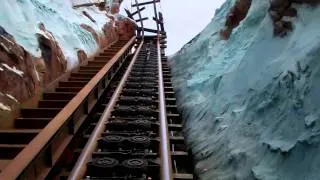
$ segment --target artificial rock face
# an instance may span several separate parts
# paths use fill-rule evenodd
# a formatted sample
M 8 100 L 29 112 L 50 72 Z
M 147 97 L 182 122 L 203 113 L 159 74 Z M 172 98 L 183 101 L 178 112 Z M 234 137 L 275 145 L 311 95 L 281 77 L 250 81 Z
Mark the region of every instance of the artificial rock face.
M 46 71 L 42 71 L 41 74 L 42 79 L 38 80 L 43 83 L 41 84 L 46 84 L 50 82 L 58 77 L 63 73 L 65 72 L 67 67 L 67 63 L 64 55 L 61 49 L 52 32 L 46 30 L 45 26 L 41 23 L 39 26 L 40 32 L 37 34 L 38 38 L 39 47 L 41 51 L 42 60 L 45 62 L 40 64 L 44 65 L 43 64 L 46 66 L 42 68 Z
M 226 40 L 229 39 L 233 29 L 238 26 L 241 21 L 245 18 L 249 10 L 251 4 L 251 0 L 238 0 L 235 4 L 233 8 L 231 8 L 226 18 L 225 29 L 221 30 L 220 32 L 222 39 Z
M 319 6 L 297 4 L 293 6 L 297 11 L 298 18 L 285 18 L 281 21 L 274 23 L 269 14 L 270 0 L 253 0 L 246 18 L 242 20 L 238 27 L 234 29 L 228 41 L 221 40 L 219 32 L 224 25 L 230 11 L 234 6 L 234 0 L 227 0 L 216 13 L 210 24 L 192 40 L 173 56 L 170 61 L 172 78 L 177 97 L 178 106 L 183 113 L 186 141 L 194 156 L 195 167 L 200 179 L 207 180 L 217 179 L 222 180 L 299 180 L 303 179 L 316 180 L 320 178 L 320 169 L 317 165 L 320 161 L 320 121 L 319 96 L 320 82 L 319 78 L 320 70 L 320 10 Z M 274 27 L 281 29 L 292 30 L 285 38 L 274 38 Z M 291 10 L 286 13 L 289 8 L 281 10 L 283 14 L 295 15 L 295 11 Z
M 20 102 L 25 100 L 29 97 L 31 97 L 38 88 L 39 82 L 37 78 L 37 71 L 33 62 L 35 60 L 33 56 L 24 49 L 24 48 L 17 44 L 13 37 L 9 34 L 0 26 L 0 89 L 0 119 L 5 119 L 10 117 L 13 110 L 15 110 Z M 6 124 L 2 126 L 11 126 Z
M 274 35 L 277 36 L 283 37 L 293 30 L 293 25 L 289 18 L 297 17 L 298 15 L 297 10 L 291 5 L 298 4 L 304 4 L 315 5 L 319 3 L 320 1 L 318 0 L 271 0 L 270 3 L 269 13 L 273 22 L 274 28 Z
M 270 0 L 270 7 L 268 11 L 273 22 L 274 28 L 274 36 L 284 37 L 293 30 L 293 26 L 292 22 L 288 19 L 298 16 L 297 10 L 291 5 L 296 4 L 307 4 L 315 6 L 320 3 L 320 0 Z M 238 0 L 235 4 L 229 11 L 226 18 L 225 26 L 220 32 L 221 38 L 225 40 L 229 39 L 233 29 L 237 27 L 241 21 L 245 18 L 250 8 L 251 0 Z
M 128 19 L 118 14 L 121 1 L 113 1 L 110 7 L 110 11 L 107 11 L 106 4 L 96 7 L 73 9 L 70 3 L 62 0 L 58 0 L 54 2 L 43 5 L 41 1 L 34 1 L 23 4 L 19 4 L 19 2 L 11 2 L 16 4 L 11 11 L 15 11 L 22 13 L 14 17 L 4 9 L 0 9 L 0 13 L 3 18 L 0 21 L 0 119 L 10 119 L 10 114 L 16 114 L 16 110 L 20 103 L 23 103 L 30 99 L 36 101 L 43 88 L 65 73 L 78 65 L 87 61 L 87 57 L 93 55 L 101 49 L 105 48 L 110 44 L 120 39 L 130 39 L 135 33 L 135 24 Z M 36 11 L 28 14 L 31 21 L 27 23 L 21 18 L 25 15 L 24 11 L 31 11 L 35 9 Z M 57 6 L 63 5 L 68 7 L 57 9 L 53 9 Z M 26 9 L 32 6 L 34 9 Z M 60 14 L 66 14 L 67 18 Z M 5 28 L 1 27 L 2 23 Z M 4 123 L 1 121 L 0 126 Z M 23 6 L 28 4 L 28 7 Z M 47 16 L 51 18 L 44 18 Z

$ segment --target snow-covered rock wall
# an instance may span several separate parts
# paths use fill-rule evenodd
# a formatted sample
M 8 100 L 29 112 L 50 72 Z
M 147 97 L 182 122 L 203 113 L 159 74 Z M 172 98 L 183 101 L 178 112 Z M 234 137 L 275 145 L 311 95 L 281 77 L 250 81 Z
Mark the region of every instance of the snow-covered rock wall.
M 202 180 L 229 180 L 233 179 L 246 180 L 254 179 L 265 180 L 317 180 L 320 176 L 320 44 L 320 6 L 302 4 L 292 4 L 297 10 L 298 17 L 290 18 L 294 29 L 283 38 L 274 36 L 273 22 L 268 11 L 271 3 L 267 0 L 252 0 L 251 6 L 246 17 L 232 32 L 228 40 L 221 40 L 220 31 L 224 26 L 227 14 L 234 4 L 236 0 L 227 0 L 221 8 L 217 10 L 215 16 L 207 27 L 197 36 L 172 57 L 171 62 L 173 81 L 178 97 L 178 104 L 184 116 L 187 142 L 193 153 L 196 161 L 196 170 Z
M 119 0 L 99 1 L 84 0 L 76 2 L 82 4 L 88 4 L 85 6 L 74 8 L 73 6 L 75 2 L 71 0 L 2 0 L 0 8 L 0 127 L 9 120 L 11 116 L 20 104 L 31 98 L 36 97 L 46 85 L 50 83 L 68 71 L 70 71 L 85 60 L 110 44 L 120 39 L 129 39 L 135 34 L 135 24 L 127 18 L 119 14 L 119 10 L 120 4 Z
M 78 62 L 77 51 L 74 49 L 83 49 L 89 56 L 96 52 L 99 46 L 95 40 L 91 33 L 82 28 L 80 24 L 85 24 L 91 27 L 101 36 L 105 35 L 103 31 L 105 25 L 111 21 L 106 17 L 105 12 L 101 11 L 96 7 L 83 7 L 76 9 L 72 9 L 72 1 L 68 0 L 5 0 L 1 3 L 0 10 L 0 25 L 10 34 L 14 37 L 18 44 L 24 47 L 29 52 L 36 57 L 40 57 L 41 53 L 36 35 L 40 31 L 38 27 L 39 23 L 43 23 L 47 30 L 53 33 L 56 40 L 62 48 L 62 50 L 66 57 L 70 68 L 75 66 Z M 97 22 L 93 22 L 82 13 L 85 11 Z

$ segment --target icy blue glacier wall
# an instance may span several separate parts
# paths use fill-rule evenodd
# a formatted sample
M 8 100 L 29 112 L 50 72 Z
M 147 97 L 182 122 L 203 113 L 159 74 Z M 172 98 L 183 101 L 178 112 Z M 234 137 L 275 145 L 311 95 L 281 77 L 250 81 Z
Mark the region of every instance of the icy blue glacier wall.
M 194 154 L 196 162 L 196 170 L 202 180 L 249 180 L 253 179 L 266 180 L 318 180 L 320 176 L 320 54 L 320 8 L 306 5 L 295 5 L 298 11 L 298 17 L 293 19 L 294 29 L 290 34 L 283 38 L 274 37 L 272 21 L 267 11 L 269 7 L 269 0 L 253 0 L 248 15 L 232 33 L 228 41 L 220 40 L 219 32 L 224 25 L 226 15 L 234 3 L 234 0 L 227 0 L 223 6 L 217 11 L 215 16 L 207 27 L 197 36 L 172 57 L 171 62 L 173 81 L 178 97 L 179 107 L 183 113 L 188 144 Z
M 97 51 L 99 47 L 91 33 L 80 27 L 81 24 L 85 24 L 91 26 L 94 30 L 103 35 L 103 27 L 109 20 L 105 15 L 105 13 L 99 11 L 98 8 L 92 7 L 87 7 L 79 8 L 76 10 L 72 8 L 72 1 L 68 0 L 2 0 L 0 8 L 0 25 L 9 33 L 13 35 L 18 44 L 22 45 L 26 50 L 36 57 L 40 57 L 41 53 L 36 35 L 39 31 L 38 25 L 41 21 L 45 26 L 47 30 L 53 33 L 55 38 L 61 47 L 63 52 L 67 59 L 69 68 L 74 67 L 78 62 L 77 49 L 83 49 L 89 56 Z M 93 22 L 82 14 L 83 9 L 95 19 L 96 23 Z

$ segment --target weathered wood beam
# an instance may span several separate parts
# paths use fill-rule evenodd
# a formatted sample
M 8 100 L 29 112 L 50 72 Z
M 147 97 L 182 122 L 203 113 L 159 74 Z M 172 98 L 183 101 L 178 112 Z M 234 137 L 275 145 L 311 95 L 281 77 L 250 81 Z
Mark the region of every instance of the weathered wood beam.
M 136 12 L 131 13 L 132 17 L 133 16 L 139 13 L 140 10 L 140 13 L 141 12 L 147 8 L 145 7 L 143 7 L 139 9 L 139 11 L 134 11 Z
M 160 12 L 159 13 L 159 18 L 160 24 L 159 22 L 160 26 L 160 30 L 162 31 L 165 31 L 164 26 L 163 14 Z
M 95 5 L 98 3 L 86 3 L 82 4 L 74 5 L 73 8 L 86 7 Z
M 156 18 L 156 17 L 153 17 L 153 20 L 159 24 L 161 22 L 157 19 Z
M 153 4 L 155 2 L 156 3 L 160 2 L 160 0 L 156 0 L 154 1 L 150 1 L 136 4 L 133 4 L 132 7 L 140 6 L 145 5 Z
M 92 18 L 93 17 L 89 15 L 86 11 L 82 11 L 83 14 L 87 17 L 93 22 L 96 23 L 96 21 Z
M 133 19 L 133 16 L 128 9 L 124 8 L 124 9 L 126 13 L 129 18 Z
M 138 30 L 146 32 L 156 33 L 157 35 L 158 31 L 153 29 L 145 28 L 138 27 Z M 162 31 L 161 31 L 158 33 L 165 35 L 166 35 L 166 32 Z
M 135 20 L 136 22 L 145 21 L 143 20 L 148 20 L 150 18 L 146 17 L 144 18 Z

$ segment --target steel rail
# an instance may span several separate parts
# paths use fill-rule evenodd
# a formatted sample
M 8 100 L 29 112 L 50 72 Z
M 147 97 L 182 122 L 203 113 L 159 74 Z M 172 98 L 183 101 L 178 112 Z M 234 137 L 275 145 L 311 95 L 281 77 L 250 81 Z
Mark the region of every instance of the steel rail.
M 158 84 L 159 98 L 159 111 L 160 131 L 160 139 L 161 159 L 161 180 L 171 180 L 173 179 L 172 170 L 172 166 L 170 149 L 170 145 L 168 127 L 166 108 L 165 99 L 164 87 L 163 76 L 160 45 L 160 38 L 159 33 L 157 37 L 158 69 L 158 76 L 159 80 Z
M 28 167 L 29 171 L 30 169 L 29 165 L 34 164 L 33 171 L 37 172 L 37 164 L 32 163 L 45 150 L 47 151 L 51 141 L 59 131 L 73 116 L 83 102 L 85 102 L 90 93 L 97 87 L 101 81 L 107 74 L 108 72 L 113 66 L 120 58 L 131 46 L 134 42 L 137 36 L 133 36 L 130 40 L 121 50 L 117 52 L 115 56 L 92 78 L 78 94 L 60 111 L 40 133 L 19 153 L 6 167 L 0 174 L 0 179 L 11 180 L 18 179 L 21 175 Z M 49 151 L 56 151 L 54 149 L 49 149 Z M 49 169 L 50 165 L 47 166 Z M 51 152 L 49 153 L 55 153 Z
M 127 69 L 118 86 L 112 96 L 108 104 L 106 109 L 105 109 L 89 139 L 84 148 L 69 176 L 68 180 L 78 180 L 82 178 L 85 174 L 86 168 L 86 164 L 90 159 L 93 153 L 97 146 L 97 142 L 103 132 L 105 128 L 106 123 L 110 117 L 114 107 L 115 106 L 117 101 L 129 75 L 135 62 L 142 47 L 143 43 L 143 41 L 142 41 L 136 51 L 134 56 Z

